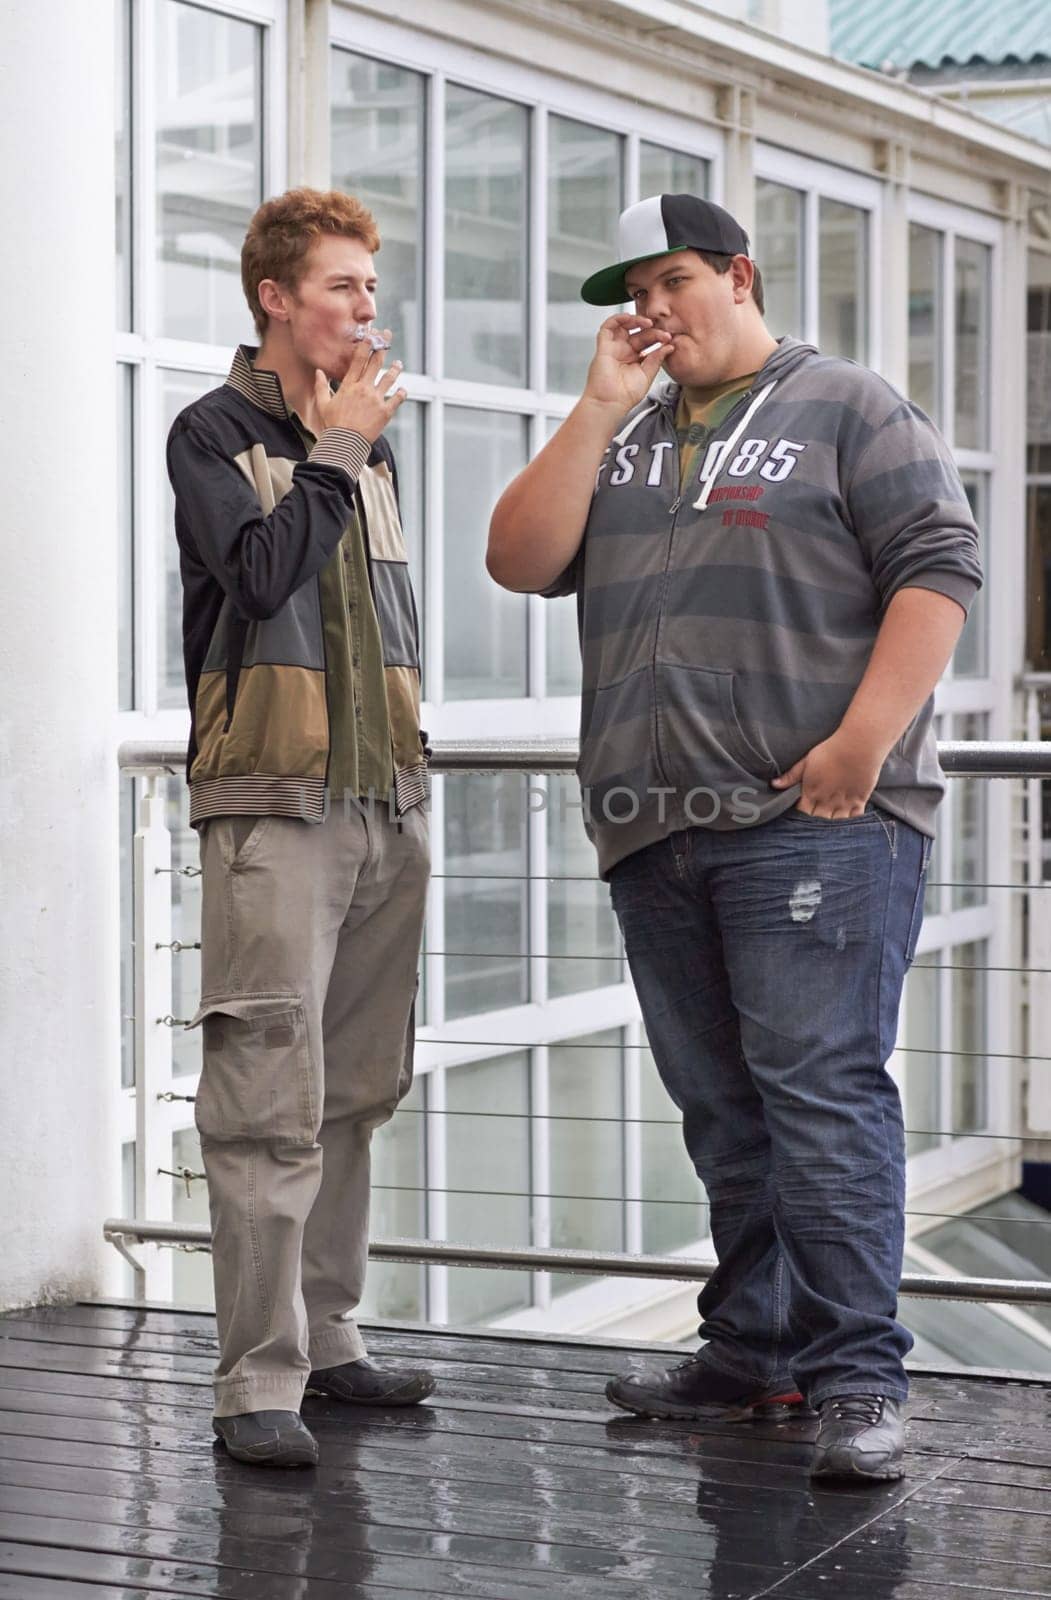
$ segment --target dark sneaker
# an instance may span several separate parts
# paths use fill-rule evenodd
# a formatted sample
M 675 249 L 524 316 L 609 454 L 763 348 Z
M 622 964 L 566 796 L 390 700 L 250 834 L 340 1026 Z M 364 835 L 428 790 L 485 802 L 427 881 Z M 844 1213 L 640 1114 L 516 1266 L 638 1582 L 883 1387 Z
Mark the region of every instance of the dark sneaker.
M 889 1480 L 904 1477 L 904 1424 L 900 1403 L 878 1394 L 849 1394 L 827 1398 L 817 1408 L 820 1420 L 810 1476 L 820 1478 Z
M 256 1412 L 212 1418 L 213 1431 L 222 1439 L 228 1453 L 237 1460 L 253 1464 L 278 1467 L 294 1467 L 316 1465 L 319 1453 L 317 1442 L 303 1422 L 298 1412 L 283 1410 L 263 1410 Z
M 724 1421 L 746 1421 L 755 1418 L 807 1413 L 803 1397 L 790 1379 L 764 1387 L 749 1386 L 740 1379 L 723 1373 L 706 1363 L 702 1357 L 692 1356 L 673 1367 L 653 1375 L 617 1377 L 610 1380 L 605 1391 L 607 1398 L 616 1405 L 639 1415 L 654 1418 L 717 1418 Z
M 345 1403 L 375 1406 L 407 1406 L 419 1403 L 434 1391 L 436 1379 L 428 1372 L 421 1369 L 384 1365 L 366 1357 L 331 1368 L 313 1370 L 308 1378 L 306 1392 L 326 1395 Z

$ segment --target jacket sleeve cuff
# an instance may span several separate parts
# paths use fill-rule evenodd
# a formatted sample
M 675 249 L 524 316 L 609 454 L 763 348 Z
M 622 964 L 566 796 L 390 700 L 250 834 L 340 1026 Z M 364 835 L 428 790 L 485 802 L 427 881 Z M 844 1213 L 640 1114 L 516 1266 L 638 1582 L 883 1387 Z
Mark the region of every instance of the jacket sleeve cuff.
M 937 569 L 911 575 L 899 588 L 915 587 L 942 594 L 958 603 L 966 615 L 980 586 L 979 581 L 969 576 L 944 569 Z
M 363 471 L 372 449 L 370 442 L 357 432 L 343 428 L 328 428 L 322 433 L 309 453 L 308 460 L 313 463 L 341 468 L 355 484 Z

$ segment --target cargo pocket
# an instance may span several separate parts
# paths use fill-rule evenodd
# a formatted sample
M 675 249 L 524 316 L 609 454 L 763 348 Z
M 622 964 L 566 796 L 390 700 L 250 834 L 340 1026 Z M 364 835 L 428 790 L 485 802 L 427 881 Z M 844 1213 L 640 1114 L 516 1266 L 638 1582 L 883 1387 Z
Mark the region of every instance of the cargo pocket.
M 206 996 L 186 1028 L 202 1027 L 202 1071 L 195 1104 L 195 1123 L 200 1134 L 219 1140 L 261 1139 L 312 1145 L 316 1134 L 314 1086 L 304 1007 L 300 996 L 284 994 Z

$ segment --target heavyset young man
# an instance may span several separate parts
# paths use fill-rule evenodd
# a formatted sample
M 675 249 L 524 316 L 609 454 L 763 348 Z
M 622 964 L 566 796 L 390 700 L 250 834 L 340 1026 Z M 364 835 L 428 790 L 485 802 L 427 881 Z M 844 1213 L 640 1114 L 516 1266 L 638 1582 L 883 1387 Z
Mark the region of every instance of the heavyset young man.
M 944 789 L 932 728 L 933 693 L 981 580 L 976 529 L 951 454 L 930 421 L 878 375 L 791 338 L 773 339 L 763 319 L 762 286 L 742 229 L 724 209 L 689 195 L 656 195 L 620 217 L 620 260 L 583 285 L 590 304 L 636 306 L 602 324 L 582 397 L 555 436 L 505 492 L 493 513 L 487 566 L 509 590 L 577 595 L 583 659 L 580 770 L 587 824 L 610 888 L 656 1063 L 682 1118 L 686 1146 L 706 1189 L 718 1266 L 699 1297 L 703 1344 L 697 1355 L 653 1377 L 611 1379 L 608 1398 L 635 1413 L 660 1417 L 747 1416 L 807 1402 L 819 1412 L 814 1475 L 890 1479 L 903 1474 L 904 1358 L 913 1341 L 896 1317 L 904 1232 L 905 1151 L 900 1097 L 884 1066 L 893 1047 L 903 979 L 916 949 L 935 814 Z M 661 369 L 673 382 L 649 393 Z
M 208 1186 L 219 1341 L 213 1427 L 234 1457 L 263 1465 L 293 1466 L 317 1461 L 317 1444 L 298 1413 L 305 1386 L 348 1404 L 415 1404 L 435 1387 L 428 1373 L 370 1362 L 353 1315 L 362 1295 L 368 1236 L 370 1139 L 412 1084 L 413 1000 L 429 869 L 425 747 L 420 733 L 417 618 L 400 522 L 394 456 L 382 433 L 406 396 L 371 338 L 352 336 L 375 318 L 377 231 L 368 210 L 345 194 L 299 189 L 266 202 L 252 218 L 242 253 L 242 284 L 262 343 L 238 348 L 226 382 L 180 413 L 167 440 L 184 595 L 183 638 L 191 727 L 187 767 L 191 823 L 200 833 L 203 898 L 200 1007 L 203 1065 L 195 1112 Z

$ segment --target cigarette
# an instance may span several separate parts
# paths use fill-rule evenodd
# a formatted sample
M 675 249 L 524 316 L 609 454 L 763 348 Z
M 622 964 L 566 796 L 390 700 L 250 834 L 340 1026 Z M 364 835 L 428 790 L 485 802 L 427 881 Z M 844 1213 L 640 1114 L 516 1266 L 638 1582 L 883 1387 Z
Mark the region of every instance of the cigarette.
M 373 351 L 385 350 L 391 348 L 391 341 L 386 340 L 367 325 L 362 324 L 355 327 L 351 336 L 353 342 L 361 342 L 367 338 Z

